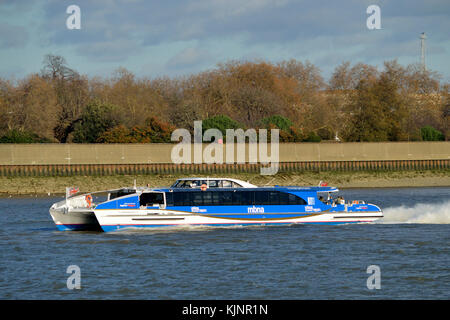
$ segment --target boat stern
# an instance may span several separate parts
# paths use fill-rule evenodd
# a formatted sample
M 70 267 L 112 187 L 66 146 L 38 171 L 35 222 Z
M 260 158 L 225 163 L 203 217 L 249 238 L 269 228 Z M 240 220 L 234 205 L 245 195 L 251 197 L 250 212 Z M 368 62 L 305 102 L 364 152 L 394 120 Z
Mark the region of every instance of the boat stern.
M 93 212 L 90 208 L 70 208 L 65 200 L 54 204 L 50 207 L 49 212 L 58 230 L 63 231 L 74 231 L 97 230 L 101 230 L 101 229 Z

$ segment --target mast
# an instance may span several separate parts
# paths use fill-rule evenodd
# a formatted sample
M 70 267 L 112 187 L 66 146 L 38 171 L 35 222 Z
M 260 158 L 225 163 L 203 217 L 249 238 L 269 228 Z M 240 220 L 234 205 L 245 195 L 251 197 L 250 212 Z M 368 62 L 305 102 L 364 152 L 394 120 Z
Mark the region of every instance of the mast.
M 426 37 L 425 32 L 422 32 L 420 37 L 421 41 L 421 64 L 424 71 L 426 70 L 425 57 L 425 41 Z

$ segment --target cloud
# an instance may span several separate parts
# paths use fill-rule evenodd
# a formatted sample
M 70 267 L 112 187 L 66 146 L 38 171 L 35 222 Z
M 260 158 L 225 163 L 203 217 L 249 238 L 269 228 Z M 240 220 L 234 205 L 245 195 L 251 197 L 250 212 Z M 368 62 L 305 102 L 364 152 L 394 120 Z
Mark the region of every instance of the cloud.
M 41 49 L 52 48 L 86 58 L 78 60 L 93 63 L 118 63 L 122 66 L 126 63 L 135 67 L 150 60 L 156 65 L 163 66 L 170 72 L 176 69 L 195 71 L 217 62 L 232 59 L 255 56 L 273 61 L 294 58 L 324 64 L 317 66 L 322 69 L 330 68 L 334 61 L 355 60 L 368 63 L 405 57 L 411 61 L 417 53 L 418 37 L 421 32 L 427 32 L 428 55 L 441 54 L 450 51 L 450 3 L 446 0 L 395 0 L 344 0 L 336 1 L 314 0 L 184 0 L 149 1 L 143 0 L 47 0 L 35 5 L 40 8 L 32 15 L 36 22 L 27 26 L 18 21 L 0 20 L 6 27 L 0 29 L 0 48 L 19 48 L 32 41 Z M 374 3 L 381 7 L 381 30 L 369 31 L 366 26 L 366 8 Z M 66 8 L 75 3 L 81 8 L 81 30 L 67 30 L 66 25 Z M 21 10 L 30 11 L 30 6 L 21 0 L 15 4 L 10 0 L 4 0 L 6 12 L 14 11 L 19 18 Z M 450 61 L 441 68 L 450 74 Z
M 65 28 L 65 10 L 70 1 L 50 0 L 44 8 L 47 16 L 43 26 L 45 31 L 49 34 L 53 43 L 79 43 L 128 39 L 138 39 L 144 47 L 179 41 L 228 39 L 245 35 L 248 44 L 271 43 L 282 44 L 299 40 L 323 36 L 331 37 L 356 34 L 366 30 L 366 9 L 370 1 L 349 0 L 332 2 L 323 0 L 309 1 L 277 0 L 202 0 L 180 1 L 129 1 L 122 0 L 78 1 L 82 14 L 82 32 L 69 34 Z M 428 26 L 433 32 L 444 34 L 442 27 L 448 26 L 449 6 L 446 0 L 433 0 L 431 4 L 420 1 L 398 1 L 393 2 L 380 2 L 383 28 L 395 28 L 404 37 L 412 25 Z M 440 19 L 436 20 L 436 15 L 440 15 Z
M 4 49 L 15 48 L 23 48 L 28 42 L 29 36 L 25 28 L 21 26 L 6 24 L 8 23 L 0 23 L 0 48 Z
M 188 47 L 170 58 L 166 64 L 166 67 L 173 69 L 177 69 L 181 68 L 182 69 L 191 68 L 203 63 L 208 60 L 210 60 L 210 55 L 205 51 L 199 48 Z
M 142 49 L 136 42 L 131 39 L 123 39 L 120 41 L 102 41 L 82 44 L 78 45 L 76 51 L 79 55 L 89 57 L 92 61 L 103 62 L 125 62 L 128 58 L 138 54 Z

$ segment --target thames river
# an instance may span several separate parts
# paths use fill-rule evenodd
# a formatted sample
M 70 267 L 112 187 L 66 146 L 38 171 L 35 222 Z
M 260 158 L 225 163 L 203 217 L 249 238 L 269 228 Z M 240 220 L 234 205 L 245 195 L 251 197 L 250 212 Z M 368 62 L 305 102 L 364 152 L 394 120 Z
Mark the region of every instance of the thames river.
M 0 299 L 7 299 L 420 299 L 450 299 L 450 187 L 433 188 L 389 188 L 345 189 L 340 192 L 346 199 L 361 199 L 378 205 L 384 210 L 385 218 L 374 224 L 331 226 L 304 225 L 269 227 L 234 227 L 228 228 L 196 227 L 143 231 L 132 230 L 108 233 L 96 232 L 61 232 L 56 229 L 48 211 L 49 207 L 62 197 L 36 197 L 0 198 L 0 253 Z M 76 274 L 78 282 L 71 281 Z

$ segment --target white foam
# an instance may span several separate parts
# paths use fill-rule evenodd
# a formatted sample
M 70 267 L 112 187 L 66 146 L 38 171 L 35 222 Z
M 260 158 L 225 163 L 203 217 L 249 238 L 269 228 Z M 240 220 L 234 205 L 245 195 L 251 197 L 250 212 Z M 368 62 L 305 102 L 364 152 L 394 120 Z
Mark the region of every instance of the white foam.
M 395 207 L 388 207 L 383 210 L 384 217 L 378 222 L 387 224 L 402 223 L 429 224 L 450 224 L 450 200 L 445 202 L 436 204 L 424 203 L 419 203 L 412 207 L 401 206 Z

